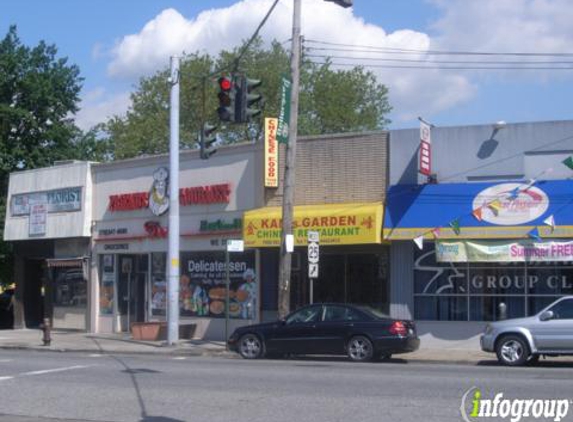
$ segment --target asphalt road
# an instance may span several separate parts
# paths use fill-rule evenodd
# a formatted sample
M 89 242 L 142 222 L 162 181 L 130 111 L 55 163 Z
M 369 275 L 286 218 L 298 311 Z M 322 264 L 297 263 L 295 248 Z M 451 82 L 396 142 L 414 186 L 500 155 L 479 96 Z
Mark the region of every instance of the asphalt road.
M 360 364 L 338 359 L 269 360 L 247 361 L 240 359 L 195 357 L 179 358 L 160 356 L 121 356 L 19 351 L 0 351 L 0 422 L 114 421 L 121 422 L 178 422 L 182 421 L 235 422 L 250 421 L 259 422 L 416 421 L 461 421 L 460 404 L 465 391 L 478 386 L 485 398 L 499 392 L 513 398 L 573 398 L 573 365 L 543 363 L 537 368 L 502 368 L 493 363 L 480 366 L 409 363 L 405 360 Z M 567 418 L 573 420 L 573 406 Z

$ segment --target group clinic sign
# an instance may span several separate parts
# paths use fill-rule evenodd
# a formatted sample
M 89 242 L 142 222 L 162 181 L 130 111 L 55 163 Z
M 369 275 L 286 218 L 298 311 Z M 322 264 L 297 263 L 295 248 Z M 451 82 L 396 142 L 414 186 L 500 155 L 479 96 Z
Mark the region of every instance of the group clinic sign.
M 381 203 L 357 203 L 355 204 L 340 204 L 305 206 L 296 206 L 294 210 L 293 227 L 293 233 L 296 246 L 307 246 L 308 231 L 315 231 L 319 233 L 321 244 L 328 245 L 368 244 L 381 242 L 381 232 L 383 209 Z M 282 227 L 281 207 L 271 207 L 246 212 L 244 216 L 243 237 L 246 247 L 280 247 Z

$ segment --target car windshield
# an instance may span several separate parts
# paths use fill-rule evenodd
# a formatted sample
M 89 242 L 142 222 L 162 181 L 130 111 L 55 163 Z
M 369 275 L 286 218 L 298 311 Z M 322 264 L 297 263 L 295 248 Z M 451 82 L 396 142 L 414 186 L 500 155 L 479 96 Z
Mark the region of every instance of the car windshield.
M 390 317 L 389 316 L 378 309 L 368 306 L 358 306 L 358 308 L 369 315 L 373 316 L 377 319 L 387 319 Z

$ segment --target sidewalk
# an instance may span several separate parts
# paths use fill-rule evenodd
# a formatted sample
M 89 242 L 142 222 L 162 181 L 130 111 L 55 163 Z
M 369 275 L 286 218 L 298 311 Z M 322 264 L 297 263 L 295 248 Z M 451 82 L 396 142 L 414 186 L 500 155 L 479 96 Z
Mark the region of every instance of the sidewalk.
M 226 351 L 224 342 L 215 342 L 195 340 L 181 340 L 177 346 L 167 346 L 164 341 L 134 341 L 129 334 L 93 334 L 73 331 L 55 330 L 51 331 L 51 343 L 48 347 L 43 345 L 42 336 L 42 331 L 37 329 L 20 329 L 16 330 L 0 330 L 0 349 L 24 349 L 42 351 L 65 352 L 78 352 L 108 354 L 143 354 L 176 355 L 211 356 L 216 355 L 233 357 L 237 354 Z
M 239 358 L 238 354 L 226 350 L 223 342 L 196 340 L 182 340 L 175 346 L 167 346 L 164 341 L 134 341 L 129 334 L 93 334 L 71 331 L 56 330 L 52 331 L 52 340 L 50 346 L 44 346 L 42 340 L 42 331 L 34 329 L 21 329 L 19 330 L 0 330 L 0 349 L 22 349 L 42 351 L 65 352 L 76 352 L 104 354 L 142 354 L 204 356 L 216 356 L 228 358 Z M 435 342 L 431 348 L 425 347 L 422 340 L 422 348 L 416 352 L 402 355 L 395 355 L 395 359 L 411 362 L 451 363 L 476 365 L 480 363 L 494 363 L 495 355 L 482 352 L 472 345 L 451 343 L 450 347 L 443 345 L 437 348 Z

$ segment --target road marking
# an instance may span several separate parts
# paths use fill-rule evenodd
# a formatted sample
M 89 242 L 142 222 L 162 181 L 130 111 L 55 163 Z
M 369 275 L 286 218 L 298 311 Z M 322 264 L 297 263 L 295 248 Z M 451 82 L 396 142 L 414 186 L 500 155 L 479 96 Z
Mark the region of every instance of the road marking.
M 11 362 L 14 360 L 12 359 L 0 359 L 0 363 L 6 363 Z
M 18 376 L 26 376 L 41 375 L 45 374 L 52 373 L 67 371 L 77 369 L 81 369 L 89 367 L 94 365 L 75 365 L 77 366 L 72 366 L 68 367 L 51 369 L 46 370 L 34 371 L 23 373 Z
M 180 356 L 178 357 L 174 357 L 171 359 L 176 360 L 186 360 L 186 357 Z
M 0 377 L 0 381 L 5 381 L 20 377 L 30 376 L 41 375 L 60 372 L 87 368 L 96 365 L 78 365 L 74 366 L 60 368 L 57 368 L 44 370 L 34 371 L 27 372 L 11 376 L 4 376 Z
M 87 356 L 90 357 L 101 357 L 105 355 L 100 354 L 91 354 Z

